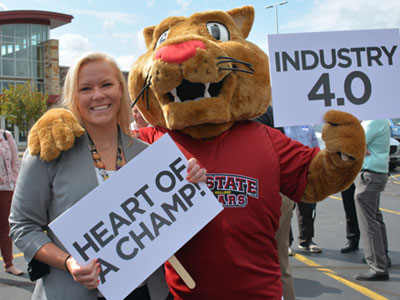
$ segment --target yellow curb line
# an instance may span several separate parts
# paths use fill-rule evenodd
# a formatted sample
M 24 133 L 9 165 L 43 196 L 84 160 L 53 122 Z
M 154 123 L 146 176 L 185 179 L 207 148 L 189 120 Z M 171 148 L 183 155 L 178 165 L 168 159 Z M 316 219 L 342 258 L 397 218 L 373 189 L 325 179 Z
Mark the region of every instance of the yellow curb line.
M 382 211 L 383 211 L 394 214 L 400 215 L 400 212 L 390 210 L 382 208 L 379 209 Z
M 24 256 L 23 255 L 23 253 L 19 253 L 12 256 L 15 258 Z M 0 261 L 3 261 L 3 257 L 0 257 Z
M 339 276 L 336 272 L 330 269 L 326 268 L 311 260 L 302 255 L 296 253 L 293 257 L 299 261 L 311 267 L 315 267 L 316 270 L 321 272 L 330 277 L 351 288 L 364 295 L 374 300 L 389 300 L 389 299 L 378 294 L 362 286 L 355 283 L 344 278 Z

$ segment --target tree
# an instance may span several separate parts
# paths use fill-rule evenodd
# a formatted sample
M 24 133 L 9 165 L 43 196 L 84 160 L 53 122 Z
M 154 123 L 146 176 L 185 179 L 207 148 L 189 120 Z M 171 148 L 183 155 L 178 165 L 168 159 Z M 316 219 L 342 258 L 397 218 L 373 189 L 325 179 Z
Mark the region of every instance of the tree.
M 8 89 L 4 88 L 3 93 L 0 97 L 0 114 L 9 122 L 17 126 L 21 132 L 27 132 L 31 127 L 47 110 L 47 94 L 38 91 L 36 87 L 31 85 L 29 81 L 24 84 L 10 85 Z

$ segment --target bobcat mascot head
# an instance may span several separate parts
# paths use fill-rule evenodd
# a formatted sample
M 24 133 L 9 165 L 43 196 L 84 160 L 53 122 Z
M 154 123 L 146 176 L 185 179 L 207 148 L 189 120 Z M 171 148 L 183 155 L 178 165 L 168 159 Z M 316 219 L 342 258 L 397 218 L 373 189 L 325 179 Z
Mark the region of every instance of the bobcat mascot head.
M 156 26 L 144 28 L 144 36 L 148 50 L 132 67 L 129 77 L 129 90 L 133 99 L 137 98 L 137 105 L 145 118 L 150 124 L 159 126 L 172 130 L 179 130 L 196 138 L 208 138 L 213 137 L 230 128 L 235 121 L 251 119 L 265 112 L 270 101 L 270 82 L 268 57 L 258 46 L 246 40 L 254 20 L 254 7 L 246 6 L 228 11 L 216 11 L 196 13 L 189 17 L 169 17 Z

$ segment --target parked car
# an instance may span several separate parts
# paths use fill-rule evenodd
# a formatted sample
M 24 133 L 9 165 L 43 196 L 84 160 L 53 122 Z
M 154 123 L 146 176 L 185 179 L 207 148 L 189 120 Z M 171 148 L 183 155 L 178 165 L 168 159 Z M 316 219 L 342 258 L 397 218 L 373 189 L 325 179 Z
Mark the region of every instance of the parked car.
M 390 171 L 394 170 L 397 166 L 400 166 L 400 142 L 397 140 L 393 138 L 391 138 L 390 144 L 389 163 L 389 169 Z
M 394 138 L 391 137 L 390 142 L 389 163 L 389 169 L 390 171 L 394 170 L 397 166 L 400 166 L 400 142 Z M 317 136 L 320 148 L 323 149 L 325 146 L 324 142 L 321 137 L 322 127 L 324 125 L 318 124 L 314 125 L 313 125 L 316 135 Z M 397 125 L 399 137 L 400 140 L 400 119 L 390 119 L 393 120 L 398 120 L 398 122 L 393 124 L 397 124 Z
M 387 119 L 389 120 L 391 133 L 391 137 L 394 138 L 400 142 L 400 118 L 395 118 L 391 119 Z

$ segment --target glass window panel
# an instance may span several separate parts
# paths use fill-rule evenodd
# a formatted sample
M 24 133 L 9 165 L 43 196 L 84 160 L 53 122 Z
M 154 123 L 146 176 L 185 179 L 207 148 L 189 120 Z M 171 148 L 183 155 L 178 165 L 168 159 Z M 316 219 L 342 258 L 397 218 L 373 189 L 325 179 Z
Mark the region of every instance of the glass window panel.
M 37 40 L 38 42 L 42 40 L 42 26 L 40 25 L 32 24 L 31 27 L 31 36 L 32 40 Z
M 2 35 L 5 36 L 14 36 L 14 24 L 8 24 L 0 26 L 2 27 Z
M 28 61 L 24 60 L 16 60 L 16 76 L 24 77 L 28 77 L 29 75 L 29 66 Z
M 38 77 L 40 78 L 44 78 L 44 74 L 43 65 L 44 64 L 40 63 L 38 65 Z
M 14 41 L 14 37 L 12 37 L 2 36 L 2 41 L 6 42 L 10 42 L 13 43 Z
M 15 42 L 20 43 L 27 43 L 28 40 L 26 38 L 22 38 L 16 37 L 15 40 Z
M 35 78 L 43 78 L 43 65 L 39 62 L 32 62 L 32 77 Z
M 43 47 L 41 46 L 32 46 L 32 60 L 37 60 L 42 61 L 43 59 Z
M 7 59 L 3 59 L 2 70 L 2 75 L 7 76 L 15 76 L 15 67 L 14 60 Z
M 44 50 L 43 46 L 38 46 L 38 60 L 43 61 L 44 59 Z
M 5 121 L 5 129 L 11 132 L 13 136 L 14 137 L 16 142 L 18 141 L 18 137 L 16 136 L 17 128 L 16 126 L 6 120 Z
M 26 143 L 27 141 L 27 136 L 26 132 L 23 132 L 19 131 L 19 142 L 22 143 Z
M 12 54 L 14 50 L 14 45 L 10 44 L 12 45 L 8 44 L 10 45 L 7 45 L 7 54 Z
M 28 59 L 28 53 L 27 44 L 23 42 L 21 43 L 16 43 L 15 46 L 16 59 Z
M 21 37 L 26 38 L 27 36 L 27 25 L 25 24 L 15 24 L 15 36 L 17 37 Z
M 43 41 L 47 41 L 49 38 L 49 26 L 43 26 Z
M 36 82 L 36 86 L 38 91 L 44 93 L 44 83 L 42 83 Z
M 32 78 L 38 78 L 38 69 L 37 64 L 36 62 L 32 62 L 31 65 L 32 74 Z
M 14 59 L 14 45 L 9 43 L 5 43 L 3 42 L 1 49 L 1 54 L 3 58 L 7 58 Z
M 13 134 L 15 137 L 15 133 L 13 132 L 14 130 L 14 125 L 8 121 L 6 119 L 5 122 L 5 126 L 6 130 L 7 130 L 13 133 Z

